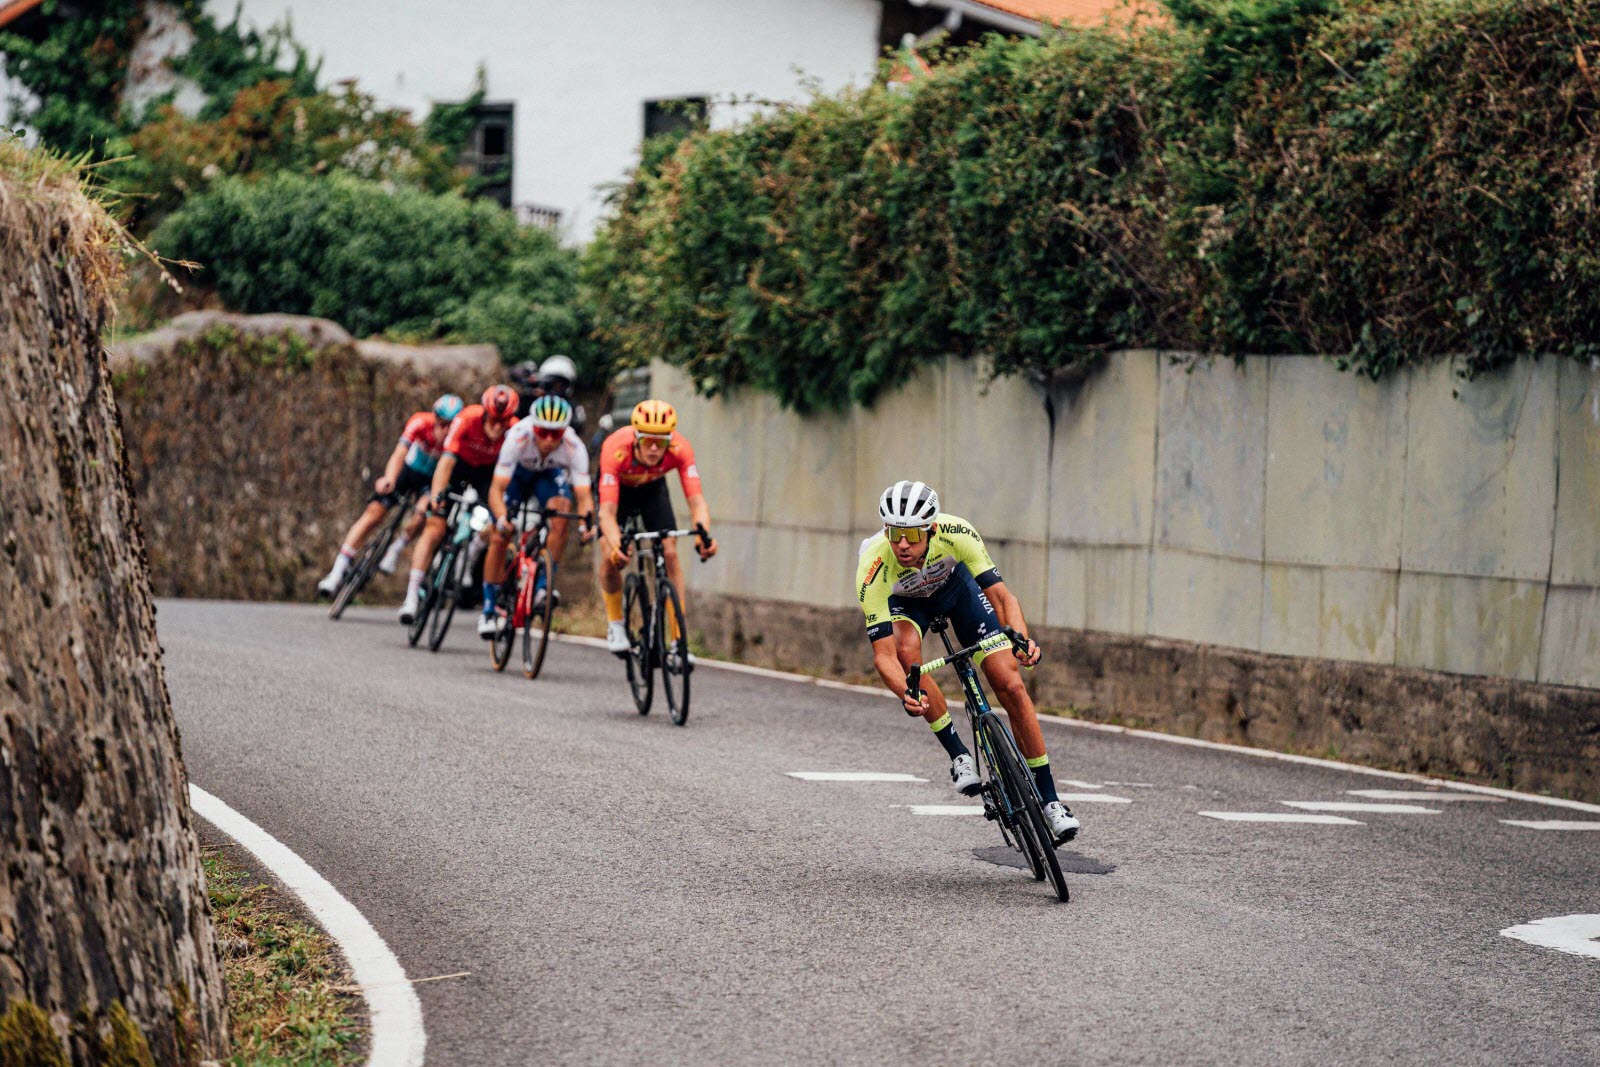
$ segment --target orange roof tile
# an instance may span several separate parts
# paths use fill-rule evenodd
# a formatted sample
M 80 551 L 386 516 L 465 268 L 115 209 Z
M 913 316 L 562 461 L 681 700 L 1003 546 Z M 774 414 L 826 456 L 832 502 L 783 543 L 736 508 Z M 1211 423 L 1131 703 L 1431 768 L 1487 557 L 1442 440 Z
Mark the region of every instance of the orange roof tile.
M 1130 7 L 1127 0 L 973 0 L 979 4 L 1006 13 L 1043 22 L 1067 22 L 1079 25 L 1098 24 L 1110 15 L 1114 21 L 1124 21 L 1134 8 L 1150 12 L 1154 7 L 1152 3 L 1136 2 Z

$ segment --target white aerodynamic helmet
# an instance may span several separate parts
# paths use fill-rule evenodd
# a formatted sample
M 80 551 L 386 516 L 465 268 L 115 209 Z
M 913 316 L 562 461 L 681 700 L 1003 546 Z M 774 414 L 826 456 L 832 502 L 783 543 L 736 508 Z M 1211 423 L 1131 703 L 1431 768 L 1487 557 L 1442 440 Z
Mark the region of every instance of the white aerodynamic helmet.
M 925 527 L 933 524 L 939 511 L 939 499 L 936 491 L 921 481 L 902 480 L 897 482 L 885 490 L 880 498 L 878 511 L 881 521 L 886 525 L 909 527 Z
M 539 366 L 539 376 L 545 378 L 561 378 L 571 383 L 575 382 L 577 377 L 577 369 L 573 361 L 567 355 L 551 355 Z

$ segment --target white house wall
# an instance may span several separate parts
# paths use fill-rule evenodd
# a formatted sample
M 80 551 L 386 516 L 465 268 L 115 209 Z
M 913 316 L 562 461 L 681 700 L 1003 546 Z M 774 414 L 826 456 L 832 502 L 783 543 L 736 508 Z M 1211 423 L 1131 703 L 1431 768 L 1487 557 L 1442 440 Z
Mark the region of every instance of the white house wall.
M 470 92 L 478 64 L 487 67 L 489 99 L 515 101 L 513 200 L 559 209 L 569 238 L 585 240 L 598 220 L 605 184 L 619 180 L 636 160 L 646 100 L 698 96 L 799 100 L 806 96 L 805 79 L 830 90 L 866 82 L 877 63 L 878 0 L 466 0 L 448 5 L 410 0 L 321 0 L 243 0 L 243 21 L 263 28 L 290 17 L 295 37 L 323 59 L 325 81 L 353 78 L 385 104 L 408 107 L 420 118 L 434 101 L 458 101 Z M 208 9 L 221 20 L 231 19 L 235 0 L 209 0 Z M 734 110 L 713 105 L 713 122 L 727 122 Z

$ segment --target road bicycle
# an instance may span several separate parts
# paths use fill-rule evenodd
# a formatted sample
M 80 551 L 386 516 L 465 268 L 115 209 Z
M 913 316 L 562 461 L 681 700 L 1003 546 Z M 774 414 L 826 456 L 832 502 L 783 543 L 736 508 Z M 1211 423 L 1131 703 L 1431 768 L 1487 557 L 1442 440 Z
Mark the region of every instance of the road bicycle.
M 370 536 L 347 570 L 329 608 L 329 618 L 338 620 L 346 608 L 363 590 L 376 572 L 378 564 L 396 536 L 400 528 L 411 515 L 417 494 L 409 493 L 399 497 L 382 523 Z
M 630 529 L 623 532 L 623 550 L 629 552 L 632 546 L 649 546 L 651 559 L 648 570 L 643 551 L 635 554 L 636 569 L 625 575 L 623 587 L 624 620 L 629 646 L 625 655 L 627 675 L 634 700 L 640 716 L 650 713 L 654 690 L 654 670 L 658 665 L 672 723 L 683 726 L 689 714 L 691 664 L 684 615 L 677 591 L 667 576 L 663 539 L 693 534 L 703 547 L 711 542 L 709 533 L 703 526 L 687 529 L 644 532 L 633 529 L 630 522 Z M 676 626 L 677 638 L 669 642 L 669 614 Z M 655 596 L 651 597 L 653 571 Z
M 579 518 L 585 526 L 592 526 L 592 516 L 578 516 L 567 510 L 558 510 L 549 506 L 539 507 L 529 501 L 523 503 L 514 521 L 521 531 L 516 540 L 514 552 L 508 562 L 507 573 L 496 598 L 495 610 L 503 622 L 491 641 L 491 658 L 496 671 L 504 671 L 517 635 L 521 632 L 523 670 L 526 678 L 535 679 L 541 670 L 549 640 L 556 597 L 551 575 L 555 565 L 547 546 L 552 520 Z M 535 593 L 542 575 L 548 595 L 535 607 Z M 523 526 L 530 517 L 536 520 L 531 526 Z
M 470 567 L 469 542 L 493 521 L 490 512 L 479 503 L 476 491 L 469 486 L 463 494 L 447 493 L 446 539 L 435 554 L 419 591 L 419 609 L 408 631 L 408 641 L 414 648 L 426 631 L 429 650 L 436 652 L 442 644 L 458 605 L 462 580 Z
M 972 661 L 977 654 L 1009 646 L 1025 655 L 1029 639 L 1010 627 L 959 650 L 954 647 L 947 630 L 949 621 L 943 616 L 934 618 L 928 630 L 940 634 L 948 654 L 909 670 L 905 687 L 914 699 L 921 699 L 920 677 L 949 664 L 955 668 L 964 689 L 966 709 L 983 780 L 980 790 L 986 819 L 998 822 L 1006 844 L 1024 854 L 1033 878 L 1041 881 L 1048 877 L 1060 902 L 1069 901 L 1069 891 L 1056 856 L 1054 842 L 1032 775 L 1021 755 L 1005 721 L 991 708 Z

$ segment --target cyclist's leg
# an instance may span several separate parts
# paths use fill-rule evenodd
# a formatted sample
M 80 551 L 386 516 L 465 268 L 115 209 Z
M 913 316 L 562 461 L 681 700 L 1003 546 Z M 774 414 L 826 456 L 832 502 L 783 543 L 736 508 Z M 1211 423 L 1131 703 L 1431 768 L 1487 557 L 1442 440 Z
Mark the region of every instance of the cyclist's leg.
M 600 555 L 598 574 L 601 593 L 609 628 L 620 625 L 623 619 L 622 576 L 621 569 L 610 562 L 600 540 L 596 540 L 596 550 Z M 623 486 L 619 487 L 616 521 L 620 529 L 626 530 L 631 520 L 644 520 L 645 529 L 656 529 L 649 525 L 643 508 L 647 498 L 640 491 L 646 487 Z
M 566 471 L 558 468 L 544 472 L 534 487 L 540 506 L 569 514 L 573 506 L 573 496 Z M 571 523 L 567 520 L 556 520 L 551 524 L 547 547 L 550 557 L 550 575 L 540 574 L 541 587 L 547 577 L 553 585 L 555 569 L 561 561 Z
M 380 494 L 374 493 L 362 513 L 349 529 L 328 572 L 318 584 L 318 594 L 332 596 L 344 578 L 371 530 L 377 526 L 395 501 L 393 494 Z
M 403 519 L 378 568 L 385 573 L 393 573 L 406 550 L 422 525 L 425 511 L 424 505 L 419 502 L 410 515 Z M 425 496 L 430 486 L 430 476 L 405 466 L 393 492 L 397 502 L 411 495 Z
M 928 624 L 936 615 L 944 613 L 940 605 L 926 598 L 890 596 L 889 608 L 896 644 L 896 652 L 902 666 L 907 671 L 923 662 L 923 634 Z M 936 738 L 952 760 L 969 753 L 956 729 L 945 695 L 932 678 L 922 678 L 918 684 L 927 696 L 929 706 L 923 713 L 923 717 L 933 731 Z
M 490 528 L 487 554 L 484 565 L 482 614 L 486 616 L 493 614 L 495 601 L 501 585 L 505 581 L 509 545 L 517 531 L 503 532 L 496 526 Z M 515 469 L 505 490 L 506 516 L 514 521 L 527 495 L 527 490 L 536 480 L 536 473 L 519 466 Z
M 640 510 L 647 530 L 665 530 L 678 528 L 666 480 L 662 478 L 639 488 Z M 665 539 L 662 544 L 668 577 L 677 592 L 679 601 L 687 616 L 688 608 L 685 578 L 675 539 Z M 670 611 L 667 616 L 669 640 L 678 640 L 677 621 Z
M 1022 678 L 1020 663 L 1004 648 L 983 657 L 980 665 L 995 697 L 1008 713 L 1012 732 L 1033 775 L 1042 801 L 1047 804 L 1058 799 L 1042 732 L 1038 723 L 1036 710 Z M 970 572 L 962 564 L 949 585 L 959 589 L 960 604 L 951 610 L 951 620 L 959 637 L 965 645 L 998 632 L 1001 624 L 988 598 L 978 587 Z

